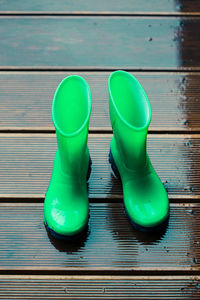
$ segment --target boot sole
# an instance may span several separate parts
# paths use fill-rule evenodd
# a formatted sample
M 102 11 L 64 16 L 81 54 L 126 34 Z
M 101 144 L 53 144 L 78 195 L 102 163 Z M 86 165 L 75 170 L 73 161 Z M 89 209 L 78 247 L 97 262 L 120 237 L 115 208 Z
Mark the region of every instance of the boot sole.
M 59 240 L 63 240 L 68 241 L 76 240 L 80 238 L 81 238 L 87 234 L 88 228 L 88 222 L 86 225 L 80 233 L 71 236 L 67 235 L 63 235 L 59 234 L 49 227 L 45 219 L 44 220 L 44 224 L 47 230 L 53 238 L 55 238 Z M 89 163 L 87 175 L 86 180 L 88 181 L 90 177 L 92 168 L 92 161 L 90 156 L 89 159 Z M 88 219 L 89 221 L 89 217 L 90 217 L 89 215 Z
M 86 180 L 88 181 L 90 177 L 92 169 L 92 160 L 90 156 L 89 157 L 89 163 L 87 175 Z
M 116 177 L 121 180 L 121 178 L 120 174 L 116 165 L 112 154 L 111 149 L 110 148 L 109 155 L 109 162 L 111 165 L 111 167 Z
M 133 221 L 130 217 L 125 207 L 124 203 L 123 202 L 124 211 L 130 222 L 134 228 L 140 231 L 145 232 L 150 232 L 161 231 L 165 229 L 168 224 L 169 216 L 169 212 L 166 218 L 163 222 L 158 225 L 151 227 L 145 227 Z M 121 177 L 118 169 L 115 162 L 110 148 L 109 155 L 109 162 L 111 165 L 111 167 L 116 177 L 121 180 Z
M 86 224 L 86 225 L 82 231 L 81 232 L 71 236 L 67 235 L 63 235 L 59 234 L 53 230 L 47 225 L 46 221 L 44 221 L 44 224 L 48 232 L 53 238 L 64 241 L 74 241 L 78 239 L 80 239 L 86 236 L 88 231 L 88 224 Z

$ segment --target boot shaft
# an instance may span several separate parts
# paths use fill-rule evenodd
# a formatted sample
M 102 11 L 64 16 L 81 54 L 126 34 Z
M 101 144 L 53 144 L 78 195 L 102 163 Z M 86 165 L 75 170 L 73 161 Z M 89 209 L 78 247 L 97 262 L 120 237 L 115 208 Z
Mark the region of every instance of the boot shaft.
M 115 143 L 121 157 L 122 157 L 127 168 L 134 169 L 145 164 L 146 160 L 146 138 L 148 129 L 151 119 L 151 107 L 145 91 L 135 77 L 128 73 L 123 71 L 116 71 L 110 76 L 108 85 L 109 93 L 109 104 L 110 116 L 114 137 L 113 143 Z
M 52 117 L 56 132 L 59 156 L 60 156 L 61 166 L 63 172 L 71 176 L 82 175 L 84 168 L 87 172 L 88 160 L 88 156 L 87 140 L 88 136 L 89 120 L 91 112 L 91 94 L 89 86 L 85 80 L 81 77 L 74 75 L 66 78 L 59 85 L 55 93 L 52 105 Z

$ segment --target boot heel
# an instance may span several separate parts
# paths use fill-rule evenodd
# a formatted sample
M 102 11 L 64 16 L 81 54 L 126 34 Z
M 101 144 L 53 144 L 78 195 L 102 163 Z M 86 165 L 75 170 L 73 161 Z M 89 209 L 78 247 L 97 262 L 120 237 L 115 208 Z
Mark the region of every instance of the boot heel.
M 91 169 L 92 164 L 92 160 L 90 156 L 89 158 L 89 162 L 88 169 L 87 176 L 86 180 L 88 181 L 90 177 L 92 168 Z
M 112 154 L 111 149 L 110 148 L 109 155 L 109 162 L 111 165 L 111 167 L 116 177 L 121 180 L 121 178 L 120 174 L 116 165 Z

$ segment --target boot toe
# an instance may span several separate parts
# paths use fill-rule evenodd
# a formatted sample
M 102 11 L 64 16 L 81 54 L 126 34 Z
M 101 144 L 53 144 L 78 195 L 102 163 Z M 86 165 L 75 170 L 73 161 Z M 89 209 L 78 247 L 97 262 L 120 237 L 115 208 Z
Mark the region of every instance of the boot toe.
M 157 175 L 154 174 L 149 176 L 148 180 L 146 178 L 139 183 L 133 181 L 128 183 L 125 190 L 124 197 L 125 206 L 127 213 L 129 217 L 132 221 L 140 226 L 147 228 L 152 228 L 160 225 L 167 219 L 169 210 L 169 206 L 167 194 L 162 184 Z
M 88 216 L 88 212 L 86 209 L 85 212 L 76 210 L 70 211 L 72 210 L 67 210 L 67 211 L 59 209 L 58 209 L 54 207 L 51 211 L 47 218 L 46 216 L 45 218 L 45 222 L 51 230 L 52 230 L 59 235 L 66 237 L 71 237 L 76 235 L 83 231 L 86 226 L 87 226 Z
M 49 229 L 54 231 L 56 234 L 67 237 L 72 237 L 80 233 L 87 225 L 89 213 L 89 204 L 87 194 L 84 190 L 79 189 L 79 193 L 75 193 L 75 189 L 70 188 L 66 186 L 60 185 L 58 189 L 53 188 L 48 190 L 45 200 L 44 207 L 44 220 Z

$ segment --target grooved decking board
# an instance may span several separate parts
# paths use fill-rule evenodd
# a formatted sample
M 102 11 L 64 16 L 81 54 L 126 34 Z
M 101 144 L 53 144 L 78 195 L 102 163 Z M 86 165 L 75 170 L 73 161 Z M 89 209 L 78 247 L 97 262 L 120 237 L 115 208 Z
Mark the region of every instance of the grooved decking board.
M 84 77 L 88 82 L 91 88 L 93 104 L 92 113 L 90 121 L 90 128 L 97 130 L 111 130 L 108 103 L 108 93 L 107 86 L 108 78 L 111 72 L 46 72 L 38 72 L 34 73 L 24 72 L 0 72 L 0 130 L 12 130 L 33 129 L 42 130 L 54 130 L 51 118 L 51 105 L 54 93 L 60 81 L 65 77 L 73 74 L 77 74 Z M 150 126 L 150 130 L 192 131 L 200 130 L 200 89 L 199 85 L 200 79 L 200 73 L 186 73 L 182 74 L 166 73 L 144 73 L 130 72 L 136 76 L 143 86 L 146 91 L 151 103 L 152 109 L 152 121 Z
M 0 68 L 5 69 L 27 68 L 64 69 L 92 69 L 99 68 L 104 70 L 107 69 L 126 68 L 139 70 L 146 69 L 184 69 L 189 70 L 193 69 L 200 70 L 200 54 L 197 50 L 200 46 L 200 18 L 186 18 L 172 17 L 168 18 L 136 17 L 11 17 L 0 17 L 0 38 L 1 42 L 0 47 Z
M 54 134 L 0 134 L 0 196 L 5 197 L 44 197 L 50 178 L 53 161 L 56 149 L 56 139 Z M 170 198 L 191 198 L 195 197 L 199 199 L 200 189 L 199 171 L 200 167 L 200 135 L 149 135 L 148 144 L 148 151 L 154 166 L 169 193 Z M 91 177 L 89 181 L 89 198 L 111 198 L 122 197 L 122 190 L 120 181 L 113 176 L 111 170 L 108 160 L 109 145 L 112 135 L 96 135 L 94 134 L 89 136 L 89 147 L 93 163 Z
M 48 237 L 44 227 L 42 217 L 43 205 L 38 203 L 37 205 L 31 204 L 0 204 L 0 239 L 1 243 L 0 260 L 0 271 L 29 271 L 33 270 L 54 271 L 64 271 L 65 276 L 74 271 L 76 275 L 80 272 L 95 271 L 103 271 L 105 276 L 107 271 L 124 272 L 132 272 L 128 274 L 130 275 L 137 271 L 177 271 L 181 272 L 194 271 L 199 271 L 200 267 L 200 253 L 199 249 L 200 237 L 200 208 L 199 204 L 175 204 L 171 205 L 170 218 L 169 223 L 165 231 L 159 234 L 147 234 L 141 233 L 133 229 L 123 211 L 123 205 L 120 203 L 104 204 L 91 204 L 90 209 L 90 215 L 88 235 L 84 238 L 75 243 L 71 242 L 68 243 L 56 241 Z M 150 275 L 149 272 L 144 275 Z
M 83 1 L 79 0 L 73 1 L 68 1 L 64 0 L 54 1 L 50 0 L 46 1 L 37 0 L 33 2 L 29 0 L 27 1 L 1 0 L 0 11 L 16 11 L 45 12 L 49 12 L 49 11 L 53 13 L 58 12 L 92 12 L 90 13 L 96 12 L 109 13 L 118 12 L 122 13 L 127 12 L 129 13 L 142 12 L 148 13 L 149 12 L 200 12 L 200 5 L 198 0 L 185 0 L 181 1 L 175 0 L 161 0 L 163 1 L 155 0 L 146 1 L 144 0 L 137 0 L 133 1 L 125 0 L 95 1 L 91 0 Z
M 35 299 L 88 299 L 136 299 L 134 300 L 143 299 L 182 299 L 180 300 L 187 299 L 195 299 L 199 300 L 200 294 L 200 289 L 199 276 L 151 276 L 141 276 L 143 277 L 135 276 L 39 276 L 8 276 L 0 275 L 0 295 L 1 299 L 26 299 L 34 300 Z

